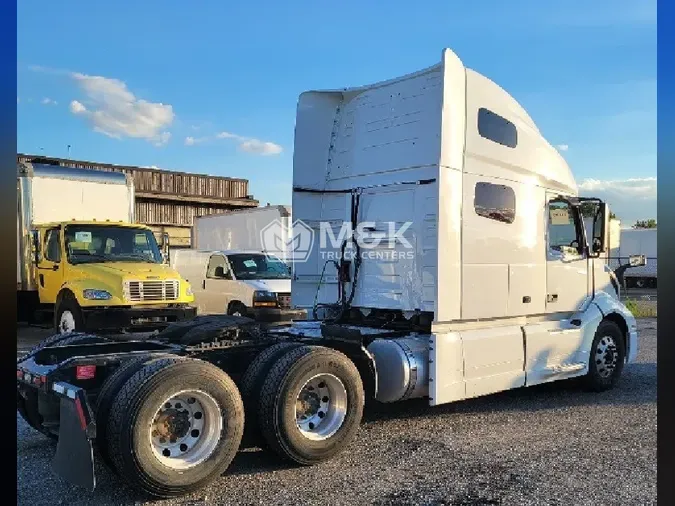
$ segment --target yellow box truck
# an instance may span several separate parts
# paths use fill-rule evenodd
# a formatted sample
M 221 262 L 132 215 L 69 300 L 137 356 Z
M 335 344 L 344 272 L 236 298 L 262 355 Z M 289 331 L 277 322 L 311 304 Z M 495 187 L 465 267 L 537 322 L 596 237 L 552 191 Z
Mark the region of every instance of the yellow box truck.
M 134 188 L 132 178 L 122 173 L 77 169 L 45 164 L 20 163 L 17 175 L 18 208 L 17 233 L 17 303 L 19 320 L 30 320 L 35 313 L 53 315 L 54 327 L 59 334 L 75 331 L 136 331 L 160 328 L 172 322 L 192 318 L 196 310 L 192 305 L 194 298 L 189 283 L 168 265 L 168 237 L 164 237 L 161 249 L 150 227 L 134 223 Z

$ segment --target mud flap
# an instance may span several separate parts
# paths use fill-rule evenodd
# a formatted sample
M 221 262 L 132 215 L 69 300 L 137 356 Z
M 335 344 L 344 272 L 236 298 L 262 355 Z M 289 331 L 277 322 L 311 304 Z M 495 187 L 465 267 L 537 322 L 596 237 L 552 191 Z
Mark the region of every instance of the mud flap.
M 53 470 L 63 478 L 73 484 L 93 490 L 96 484 L 93 453 L 93 441 L 95 437 L 95 424 L 83 390 L 66 384 L 61 384 L 64 388 L 64 395 L 60 401 L 60 418 L 59 435 L 56 453 L 52 463 Z

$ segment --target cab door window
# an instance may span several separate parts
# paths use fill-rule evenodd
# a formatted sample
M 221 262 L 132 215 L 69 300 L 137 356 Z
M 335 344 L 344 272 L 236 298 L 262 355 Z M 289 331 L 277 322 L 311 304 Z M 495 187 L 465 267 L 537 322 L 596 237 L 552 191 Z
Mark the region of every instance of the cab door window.
M 229 267 L 227 262 L 224 256 L 220 255 L 212 255 L 209 260 L 207 268 L 206 277 L 212 279 L 231 279 L 231 276 L 229 276 Z
M 45 238 L 45 251 L 44 258 L 49 261 L 56 263 L 60 263 L 61 259 L 60 231 L 61 230 L 57 228 L 47 230 Z
M 548 245 L 549 251 L 567 256 L 580 256 L 582 251 L 580 236 L 580 231 L 574 209 L 568 202 L 553 201 L 549 203 L 548 218 Z

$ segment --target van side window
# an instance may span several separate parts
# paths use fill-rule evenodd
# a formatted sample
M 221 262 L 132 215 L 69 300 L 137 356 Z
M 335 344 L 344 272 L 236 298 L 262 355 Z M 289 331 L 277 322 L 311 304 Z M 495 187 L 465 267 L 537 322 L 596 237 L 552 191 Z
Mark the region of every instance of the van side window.
M 477 183 L 475 189 L 474 208 L 477 215 L 505 223 L 511 224 L 515 220 L 516 206 L 516 200 L 514 190 L 508 186 L 488 183 Z
M 224 279 L 224 275 L 230 270 L 225 259 L 222 255 L 215 254 L 210 257 L 209 262 L 207 268 L 206 277 L 213 279 Z
M 548 220 L 548 240 L 549 248 L 552 250 L 570 254 L 579 254 L 579 233 L 572 207 L 566 202 L 558 202 L 554 201 L 549 203 Z
M 56 228 L 47 231 L 45 241 L 46 245 L 45 252 L 45 259 L 52 262 L 59 263 L 61 259 L 60 238 L 60 229 Z
M 485 108 L 480 108 L 478 112 L 478 129 L 480 136 L 487 139 L 510 148 L 516 148 L 518 140 L 517 129 L 512 122 L 501 116 Z

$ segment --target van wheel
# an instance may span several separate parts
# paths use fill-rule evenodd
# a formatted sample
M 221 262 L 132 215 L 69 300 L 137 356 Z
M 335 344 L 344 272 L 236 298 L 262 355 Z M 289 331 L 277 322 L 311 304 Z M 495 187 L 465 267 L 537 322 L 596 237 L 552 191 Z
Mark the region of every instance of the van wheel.
M 128 379 L 115 398 L 110 411 L 107 430 L 108 449 L 111 459 L 120 475 L 134 487 L 154 497 L 165 498 L 179 496 L 204 487 L 222 474 L 230 464 L 241 444 L 244 422 L 244 410 L 242 401 L 236 386 L 229 376 L 216 366 L 200 360 L 174 357 L 161 359 L 145 365 Z
M 351 360 L 343 354 L 333 349 L 317 346 L 303 346 L 287 352 L 275 363 L 266 378 L 261 389 L 258 417 L 262 432 L 270 447 L 283 457 L 302 465 L 312 465 L 328 460 L 344 449 L 355 436 L 362 418 L 365 396 L 359 372 Z
M 302 343 L 292 342 L 280 342 L 269 347 L 264 350 L 251 362 L 242 378 L 240 382 L 240 390 L 245 409 L 245 418 L 246 422 L 245 426 L 244 437 L 245 444 L 252 446 L 253 445 L 266 446 L 265 441 L 262 435 L 257 417 L 257 412 L 259 405 L 261 388 L 271 367 L 279 358 L 293 349 L 302 346 Z
M 79 332 L 84 330 L 84 323 L 80 306 L 72 295 L 66 293 L 57 304 L 55 315 L 55 320 L 54 324 L 56 333 L 63 334 L 74 332 Z
M 236 316 L 240 316 L 244 317 L 247 313 L 246 306 L 243 304 L 239 302 L 233 302 L 229 306 L 227 314 L 229 315 Z
M 623 370 L 626 355 L 624 337 L 623 333 L 617 324 L 606 319 L 600 323 L 596 332 L 590 353 L 589 370 L 585 378 L 587 387 L 592 390 L 598 392 L 608 390 L 616 384 Z

